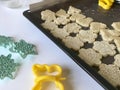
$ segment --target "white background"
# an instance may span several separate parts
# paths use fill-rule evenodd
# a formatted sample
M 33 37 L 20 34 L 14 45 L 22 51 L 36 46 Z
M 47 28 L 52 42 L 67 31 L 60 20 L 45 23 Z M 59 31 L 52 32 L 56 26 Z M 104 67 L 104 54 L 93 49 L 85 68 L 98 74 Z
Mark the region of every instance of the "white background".
M 63 76 L 67 78 L 64 82 L 65 90 L 105 90 L 95 81 L 83 70 L 70 58 L 48 38 L 37 28 L 29 21 L 23 16 L 23 11 L 27 10 L 28 9 L 27 7 L 25 8 L 12 9 L 8 8 L 0 3 L 0 35 L 2 35 L 14 37 L 14 38 L 16 41 L 22 39 L 23 39 L 28 42 L 36 45 L 39 54 L 33 57 L 28 57 L 25 59 L 23 61 L 19 55 L 15 54 L 13 54 L 13 57 L 16 59 L 22 60 L 22 65 L 17 73 L 17 75 L 15 79 L 14 80 L 8 79 L 0 80 L 0 90 L 32 90 L 32 88 L 34 85 L 34 79 L 31 68 L 32 68 L 32 65 L 36 63 L 43 64 L 49 64 L 47 65 L 55 64 L 59 64 L 63 69 Z M 1 54 L 6 54 L 6 55 L 10 52 L 5 53 L 5 50 L 1 48 L 0 50 Z M 55 90 L 57 90 L 56 88 Z

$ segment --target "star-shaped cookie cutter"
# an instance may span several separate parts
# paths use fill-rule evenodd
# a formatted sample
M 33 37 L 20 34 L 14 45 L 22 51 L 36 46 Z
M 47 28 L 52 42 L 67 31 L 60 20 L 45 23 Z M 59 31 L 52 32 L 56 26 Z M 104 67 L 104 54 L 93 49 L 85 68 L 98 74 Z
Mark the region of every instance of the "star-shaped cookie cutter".
M 61 84 L 61 80 L 65 80 L 66 79 L 62 77 L 62 69 L 59 65 L 55 64 L 54 64 L 50 66 L 46 65 L 47 64 L 42 65 L 38 64 L 34 64 L 36 65 L 33 65 L 32 70 L 36 78 L 35 81 L 35 85 L 32 90 L 41 90 L 42 88 L 42 84 L 45 82 L 54 82 L 57 88 L 61 89 L 59 90 L 64 90 L 64 87 L 62 83 Z

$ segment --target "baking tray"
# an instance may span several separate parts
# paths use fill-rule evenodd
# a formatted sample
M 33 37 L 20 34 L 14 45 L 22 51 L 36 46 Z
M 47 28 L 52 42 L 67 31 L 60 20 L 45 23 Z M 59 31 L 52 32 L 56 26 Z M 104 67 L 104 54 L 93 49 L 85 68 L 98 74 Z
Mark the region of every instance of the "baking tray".
M 67 48 L 61 41 L 61 40 L 56 38 L 47 30 L 46 30 L 40 25 L 43 21 L 41 19 L 40 12 L 46 9 L 49 9 L 53 11 L 59 11 L 57 10 L 62 9 L 67 10 L 70 5 L 75 6 L 73 7 L 80 8 L 82 11 L 82 13 L 89 17 L 92 17 L 95 21 L 102 22 L 107 24 L 110 29 L 111 27 L 112 22 L 119 21 L 120 21 L 120 5 L 116 4 L 114 4 L 114 6 L 108 11 L 106 11 L 101 8 L 97 5 L 97 0 L 70 0 L 68 1 L 63 3 L 55 4 L 57 5 L 42 8 L 36 11 L 31 12 L 30 10 L 27 10 L 23 12 L 23 15 L 29 20 L 37 27 L 38 27 L 40 31 L 41 31 L 48 37 L 59 47 L 69 56 L 71 57 L 73 61 L 81 67 L 93 78 L 106 90 L 120 90 L 120 88 L 117 88 L 117 89 L 114 87 L 106 80 L 100 75 L 95 71 L 98 69 L 96 69 L 92 67 L 91 67 L 87 64 L 81 59 L 77 56 L 76 52 L 72 50 Z

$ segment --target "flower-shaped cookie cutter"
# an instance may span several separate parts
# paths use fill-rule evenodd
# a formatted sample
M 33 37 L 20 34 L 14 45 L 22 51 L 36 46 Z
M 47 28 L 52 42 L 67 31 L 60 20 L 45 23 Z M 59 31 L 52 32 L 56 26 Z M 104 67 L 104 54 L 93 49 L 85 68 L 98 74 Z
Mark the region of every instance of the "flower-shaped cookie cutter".
M 9 49 L 11 52 L 19 53 L 20 55 L 23 59 L 27 57 L 27 55 L 34 55 L 38 54 L 36 49 L 35 45 L 25 42 L 27 41 L 21 40 L 18 42 L 14 42 L 13 46 Z
M 42 88 L 42 83 L 47 82 L 54 82 L 56 86 L 57 87 L 61 90 L 64 90 L 64 86 L 63 85 L 61 82 L 61 80 L 65 80 L 65 78 L 61 77 L 62 75 L 62 68 L 58 65 L 54 64 L 50 66 L 46 65 L 47 64 L 42 65 L 38 64 L 34 64 L 36 65 L 33 65 L 32 70 L 35 76 L 36 77 L 35 82 L 36 83 L 32 90 L 41 90 Z
M 14 39 L 12 37 L 8 37 L 0 35 L 0 46 L 2 46 L 6 48 L 9 46 L 9 47 L 14 43 Z
M 114 2 L 114 0 L 99 0 L 98 5 L 102 7 L 102 8 L 106 10 L 110 9 Z
M 20 64 L 19 63 L 15 63 L 13 58 L 12 60 L 11 58 L 11 54 L 10 54 L 7 56 L 1 55 L 0 58 L 0 79 L 4 79 L 6 77 L 10 77 L 8 78 L 14 79 L 15 78 L 13 74 L 13 72 L 16 72 L 18 66 L 20 66 Z

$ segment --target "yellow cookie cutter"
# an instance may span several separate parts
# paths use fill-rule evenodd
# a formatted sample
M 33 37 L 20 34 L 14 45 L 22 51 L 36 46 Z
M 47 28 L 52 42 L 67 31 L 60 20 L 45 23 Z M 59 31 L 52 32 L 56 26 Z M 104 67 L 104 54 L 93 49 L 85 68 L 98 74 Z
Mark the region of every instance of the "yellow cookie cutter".
M 36 83 L 32 90 L 41 90 L 42 88 L 42 83 L 46 82 L 50 82 L 48 81 L 53 82 L 54 82 L 56 86 L 57 87 L 61 90 L 64 90 L 63 83 L 62 85 L 61 80 L 65 80 L 66 79 L 61 77 L 62 73 L 62 70 L 60 66 L 55 64 L 54 64 L 50 66 L 46 65 L 47 64 L 42 65 L 38 64 L 34 64 L 36 65 L 33 65 L 32 70 L 35 76 L 36 77 L 35 82 Z
M 99 0 L 98 5 L 102 7 L 102 8 L 106 10 L 110 9 L 114 2 L 114 0 Z

